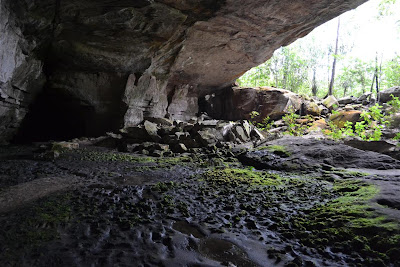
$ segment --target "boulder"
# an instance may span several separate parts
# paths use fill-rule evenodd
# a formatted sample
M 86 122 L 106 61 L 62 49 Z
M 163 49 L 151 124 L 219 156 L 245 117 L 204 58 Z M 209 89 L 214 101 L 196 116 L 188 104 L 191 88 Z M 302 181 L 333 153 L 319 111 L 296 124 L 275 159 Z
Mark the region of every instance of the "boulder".
M 338 103 L 341 105 L 345 105 L 350 104 L 356 101 L 357 99 L 355 97 L 351 96 L 347 96 L 343 97 L 339 99 L 338 98 Z
M 233 127 L 232 128 L 231 130 L 237 139 L 238 139 L 242 142 L 245 142 L 249 140 L 249 134 L 248 136 L 245 130 L 242 126 L 238 125 L 237 125 Z
M 392 95 L 396 97 L 400 97 L 400 86 L 394 86 L 396 87 L 392 87 L 383 91 L 379 92 L 379 102 L 381 103 L 385 103 L 391 100 L 392 100 L 391 94 Z
M 307 132 L 318 131 L 322 130 L 327 128 L 327 124 L 325 119 L 321 119 L 314 121 L 311 126 L 307 129 Z
M 68 150 L 78 149 L 79 147 L 79 143 L 75 142 L 67 142 L 63 141 L 61 142 L 54 142 L 52 145 L 52 149 L 53 151 Z
M 362 120 L 361 116 L 362 112 L 363 111 L 353 110 L 351 111 L 340 111 L 336 113 L 331 115 L 329 118 L 330 121 L 338 127 L 340 128 L 344 127 L 344 124 L 348 121 L 353 123 L 353 125 L 357 122 L 363 121 Z
M 321 115 L 321 110 L 317 103 L 313 101 L 310 101 L 306 100 L 304 101 L 303 102 L 303 109 L 304 115 L 310 115 L 317 116 Z
M 252 119 L 253 121 L 262 122 L 264 118 L 269 117 L 272 119 L 277 119 L 290 112 L 297 111 L 301 108 L 301 98 L 296 94 L 287 90 L 268 87 L 246 88 L 238 87 L 232 87 L 217 95 L 208 96 L 204 102 L 202 107 L 211 115 L 216 118 L 226 120 L 232 120 L 236 121 L 241 120 L 251 120 L 250 113 L 254 111 L 258 112 L 260 115 Z
M 196 139 L 200 145 L 201 144 L 202 146 L 206 146 L 208 145 L 217 143 L 219 141 L 223 141 L 223 137 L 222 135 L 217 129 L 213 128 L 206 128 L 203 130 L 198 131 L 196 135 Z
M 173 121 L 169 119 L 165 118 L 153 117 L 147 117 L 144 119 L 150 122 L 154 123 L 158 125 L 165 126 L 173 126 Z
M 250 134 L 251 138 L 255 140 L 261 140 L 259 141 L 265 140 L 265 138 L 263 134 L 256 128 L 253 128 Z
M 357 99 L 357 102 L 362 103 L 366 103 L 367 99 L 372 97 L 372 93 L 371 92 L 367 92 L 363 94 Z
M 157 142 L 161 140 L 161 137 L 157 134 L 158 130 L 158 128 L 156 124 L 148 121 L 145 121 L 144 124 L 144 128 L 146 131 L 148 135 L 151 139 L 152 141 Z
M 393 113 L 395 114 L 391 114 L 388 120 L 389 120 L 390 124 L 390 128 L 395 128 L 400 129 L 400 113 Z
M 322 101 L 322 104 L 327 108 L 330 110 L 334 110 L 335 109 L 339 106 L 339 102 L 337 100 L 333 95 L 330 95 Z

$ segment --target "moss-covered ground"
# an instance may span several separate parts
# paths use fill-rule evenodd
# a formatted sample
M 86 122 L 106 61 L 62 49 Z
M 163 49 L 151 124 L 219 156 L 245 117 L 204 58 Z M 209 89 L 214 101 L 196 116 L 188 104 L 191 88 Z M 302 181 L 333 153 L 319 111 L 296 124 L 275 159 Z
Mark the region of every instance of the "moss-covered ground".
M 201 245 L 210 243 L 207 238 L 222 238 L 235 243 L 246 252 L 261 248 L 266 252 L 269 263 L 291 266 L 398 266 L 400 251 L 400 229 L 398 223 L 376 213 L 371 207 L 370 201 L 380 192 L 378 188 L 361 180 L 367 174 L 334 170 L 319 173 L 301 174 L 263 170 L 240 166 L 236 161 L 230 162 L 222 157 L 210 157 L 206 155 L 163 158 L 144 157 L 120 153 L 83 150 L 71 156 L 66 152 L 59 160 L 60 165 L 77 161 L 94 164 L 85 175 L 87 184 L 76 190 L 48 197 L 18 211 L 0 215 L 0 243 L 0 262 L 2 266 L 13 265 L 27 265 L 47 266 L 58 263 L 65 266 L 71 263 L 102 265 L 112 264 L 125 265 L 131 262 L 156 266 L 179 260 L 176 255 L 192 255 L 184 259 L 198 259 L 206 263 L 209 259 L 201 251 L 210 251 Z M 158 181 L 148 185 L 118 185 L 108 176 L 89 184 L 92 171 L 96 179 L 103 174 L 94 170 L 104 165 L 122 173 L 133 166 L 150 175 L 158 175 Z M 283 147 L 271 147 L 277 153 L 286 153 Z M 243 259 L 232 259 L 232 264 L 249 261 Z M 263 260 L 253 259 L 256 264 L 263 265 Z M 328 179 L 330 173 L 340 178 Z M 250 239 L 252 245 L 240 243 Z M 236 239 L 228 239 L 231 233 Z M 167 173 L 177 173 L 172 177 Z M 200 262 L 187 262 L 192 265 Z M 215 162 L 212 168 L 210 162 Z

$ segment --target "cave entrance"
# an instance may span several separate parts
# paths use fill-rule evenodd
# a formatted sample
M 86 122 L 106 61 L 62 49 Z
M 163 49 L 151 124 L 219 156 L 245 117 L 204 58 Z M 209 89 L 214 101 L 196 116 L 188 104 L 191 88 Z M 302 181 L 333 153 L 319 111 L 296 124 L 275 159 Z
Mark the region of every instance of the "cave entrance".
M 35 102 L 31 107 L 23 122 L 19 132 L 14 141 L 20 143 L 45 141 L 52 140 L 66 140 L 78 137 L 87 136 L 96 136 L 98 127 L 94 127 L 92 118 L 96 115 L 94 108 L 81 100 L 66 93 L 51 89 L 45 88 L 37 97 Z

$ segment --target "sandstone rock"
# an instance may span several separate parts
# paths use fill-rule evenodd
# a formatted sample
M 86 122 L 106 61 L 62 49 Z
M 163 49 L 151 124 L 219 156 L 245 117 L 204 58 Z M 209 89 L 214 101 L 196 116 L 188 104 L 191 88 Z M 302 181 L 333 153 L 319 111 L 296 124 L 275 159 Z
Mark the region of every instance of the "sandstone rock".
M 329 96 L 323 100 L 322 104 L 327 108 L 330 110 L 332 110 L 336 109 L 339 105 L 339 103 L 336 98 L 332 95 Z
M 201 130 L 197 132 L 196 139 L 201 145 L 206 146 L 210 144 L 214 144 L 218 141 L 223 141 L 223 137 L 221 133 L 217 130 L 213 128 L 206 128 L 203 130 Z
M 317 103 L 316 103 L 312 101 L 305 101 L 303 102 L 304 110 L 304 115 L 310 115 L 317 116 L 321 115 L 321 110 Z
M 253 128 L 251 131 L 251 132 L 250 136 L 254 139 L 257 140 L 261 140 L 261 141 L 265 139 L 264 135 L 256 128 Z
M 379 101 L 380 103 L 384 103 L 389 101 L 392 100 L 391 94 L 392 96 L 392 94 L 396 97 L 400 97 L 400 86 L 394 86 L 396 87 L 392 87 L 383 91 L 379 92 Z
M 224 91 L 224 93 L 208 97 L 208 101 L 205 101 L 204 108 L 206 109 L 207 113 L 218 119 L 231 120 L 237 120 L 250 119 L 250 114 L 253 110 L 261 114 L 252 120 L 260 122 L 268 116 L 272 119 L 277 119 L 290 112 L 299 110 L 301 106 L 301 99 L 298 95 L 286 90 L 269 87 L 249 88 L 234 87 Z
M 79 143 L 72 142 L 68 142 L 62 141 L 64 142 L 54 142 L 52 145 L 52 150 L 54 151 L 69 150 L 78 149 L 79 147 Z
M 173 121 L 169 119 L 165 118 L 155 117 L 147 117 L 144 119 L 150 122 L 154 123 L 158 125 L 165 126 L 173 126 Z
M 237 126 L 232 127 L 231 131 L 235 136 L 238 139 L 242 142 L 247 142 L 249 139 L 249 135 L 248 137 L 245 130 L 242 126 L 238 125 L 235 125 Z
M 357 99 L 357 102 L 363 103 L 365 101 L 369 99 L 367 98 L 371 98 L 372 94 L 371 92 L 366 92 Z
M 219 122 L 216 127 L 221 133 L 224 136 L 222 137 L 227 137 L 228 134 L 231 129 L 231 128 L 236 124 L 232 122 L 220 121 Z
M 218 125 L 219 121 L 220 120 L 203 120 L 197 124 L 201 125 L 203 127 L 209 127 L 214 128 Z
M 312 125 L 307 131 L 309 132 L 313 131 L 317 131 L 322 130 L 327 128 L 327 124 L 325 119 L 320 119 L 315 121 L 314 121 Z
M 173 148 L 173 151 L 176 153 L 184 153 L 188 151 L 187 147 L 182 143 L 180 143 L 176 144 Z
M 241 123 L 247 137 L 250 137 L 250 135 L 252 128 L 248 121 L 244 120 L 246 121 L 244 121 Z
M 318 106 L 321 112 L 321 115 L 325 115 L 329 114 L 329 109 L 323 105 L 322 104 Z
M 348 121 L 353 123 L 353 125 L 357 122 L 362 121 L 361 116 L 360 116 L 362 112 L 357 110 L 352 110 L 354 111 L 340 111 L 337 113 L 336 114 L 332 114 L 329 118 L 329 120 L 333 122 L 336 126 L 340 128 L 344 127 L 345 122 Z
M 156 124 L 148 121 L 145 121 L 144 124 L 144 128 L 151 139 L 155 142 L 157 142 L 161 140 L 160 136 L 157 134 L 158 130 L 158 128 Z
M 139 126 L 130 127 L 122 129 L 121 130 L 121 134 L 125 137 L 127 137 L 124 139 L 128 139 L 133 142 L 143 142 L 150 141 L 151 139 L 148 133 L 142 124 Z
M 393 113 L 395 114 L 391 114 L 388 120 L 389 120 L 390 124 L 389 123 L 390 128 L 395 128 L 400 129 L 400 113 Z
M 339 99 L 338 98 L 338 103 L 341 105 L 345 105 L 350 104 L 356 101 L 357 99 L 355 97 L 351 96 L 347 96 L 343 97 Z
M 309 139 L 298 137 L 287 136 L 280 139 L 274 140 L 266 143 L 265 146 L 272 145 L 284 146 L 286 150 L 290 153 L 290 157 L 280 157 L 277 155 L 272 155 L 268 149 L 250 152 L 240 155 L 239 160 L 243 163 L 261 169 L 296 170 L 304 170 L 309 168 L 314 170 L 321 167 L 325 164 L 337 167 L 349 168 L 386 169 L 400 169 L 400 161 L 389 156 L 370 151 L 365 151 L 329 140 L 323 140 Z

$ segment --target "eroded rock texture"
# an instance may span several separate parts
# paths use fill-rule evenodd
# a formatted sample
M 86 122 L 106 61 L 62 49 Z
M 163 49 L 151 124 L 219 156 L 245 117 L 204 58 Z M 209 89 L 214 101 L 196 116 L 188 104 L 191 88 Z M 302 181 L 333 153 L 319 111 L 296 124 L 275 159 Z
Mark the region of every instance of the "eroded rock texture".
M 275 49 L 305 35 L 318 25 L 366 1 L 364 0 L 304 1 L 228 0 L 159 0 L 155 1 L 145 0 L 132 1 L 124 0 L 0 0 L 0 140 L 8 140 L 15 134 L 31 105 L 32 113 L 24 126 L 27 130 L 21 135 L 44 136 L 35 126 L 39 122 L 48 126 L 46 131 L 54 130 L 64 137 L 82 134 L 94 135 L 123 126 L 135 125 L 147 117 L 162 117 L 168 114 L 176 119 L 188 119 L 198 111 L 198 97 L 227 87 L 246 70 L 263 62 L 270 57 Z M 37 102 L 33 101 L 38 92 Z

